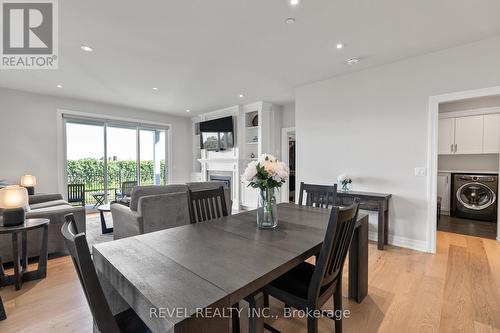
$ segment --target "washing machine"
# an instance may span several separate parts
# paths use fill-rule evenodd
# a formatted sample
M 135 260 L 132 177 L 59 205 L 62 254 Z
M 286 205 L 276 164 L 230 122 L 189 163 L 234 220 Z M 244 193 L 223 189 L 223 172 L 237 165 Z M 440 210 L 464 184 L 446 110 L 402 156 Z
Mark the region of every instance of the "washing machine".
M 472 174 L 453 174 L 452 181 L 453 181 L 452 188 L 452 215 L 463 218 L 493 222 L 497 220 L 497 206 L 498 184 L 498 175 Z

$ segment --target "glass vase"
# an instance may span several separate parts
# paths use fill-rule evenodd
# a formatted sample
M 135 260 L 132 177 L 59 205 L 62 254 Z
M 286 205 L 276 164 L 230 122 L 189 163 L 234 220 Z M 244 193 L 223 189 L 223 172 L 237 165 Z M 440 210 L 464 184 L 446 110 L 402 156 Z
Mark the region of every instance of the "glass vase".
M 276 201 L 275 192 L 275 188 L 269 189 L 260 189 L 257 212 L 257 224 L 258 228 L 265 229 L 272 229 L 276 227 L 278 223 L 278 215 Z

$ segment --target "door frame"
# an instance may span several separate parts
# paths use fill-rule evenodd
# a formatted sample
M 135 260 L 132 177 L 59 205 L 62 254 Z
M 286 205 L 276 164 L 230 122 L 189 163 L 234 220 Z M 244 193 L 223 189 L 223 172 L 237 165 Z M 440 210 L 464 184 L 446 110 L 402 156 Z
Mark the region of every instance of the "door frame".
M 109 116 L 104 114 L 100 114 L 62 109 L 57 109 L 57 159 L 58 187 L 59 191 L 65 199 L 67 196 L 67 183 L 66 146 L 66 138 L 65 121 L 64 116 L 99 121 L 113 121 L 137 124 L 138 126 L 142 125 L 146 128 L 157 127 L 166 129 L 166 146 L 165 144 L 166 151 L 165 155 L 166 163 L 166 167 L 168 169 L 166 181 L 168 185 L 172 183 L 172 174 L 173 170 L 172 163 L 172 134 L 173 128 L 171 124 L 124 117 Z M 138 140 L 138 145 L 141 143 Z M 106 130 L 104 134 L 106 135 Z M 107 149 L 105 144 L 105 149 Z
M 427 251 L 431 253 L 436 253 L 437 215 L 437 186 L 438 164 L 438 134 L 439 112 L 439 105 L 446 102 L 450 102 L 474 98 L 486 97 L 500 95 L 500 86 L 493 87 L 457 92 L 431 96 L 429 97 L 428 112 L 428 138 L 427 161 L 427 169 L 429 170 L 427 180 L 427 200 L 428 204 L 427 211 Z M 497 241 L 500 241 L 500 230 L 497 223 Z M 497 215 L 500 221 L 500 209 Z
M 296 135 L 296 128 L 294 127 L 285 127 L 287 128 L 282 128 L 281 137 L 281 156 L 282 162 L 284 162 L 288 167 L 289 163 L 289 155 L 288 136 L 292 133 Z M 289 190 L 288 186 L 282 186 L 281 189 L 281 202 L 289 202 Z M 287 183 L 284 185 L 288 185 Z

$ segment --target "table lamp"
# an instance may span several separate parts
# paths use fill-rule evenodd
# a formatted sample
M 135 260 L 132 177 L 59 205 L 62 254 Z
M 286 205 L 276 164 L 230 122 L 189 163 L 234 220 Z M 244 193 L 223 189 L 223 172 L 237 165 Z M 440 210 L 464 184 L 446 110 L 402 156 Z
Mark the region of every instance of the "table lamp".
M 25 208 L 28 204 L 28 196 L 27 189 L 23 187 L 16 185 L 8 186 L 0 190 L 0 209 L 2 213 L 3 217 L 3 222 L 4 226 L 14 226 L 19 225 L 24 223 L 25 219 Z
M 36 177 L 32 175 L 23 175 L 21 178 L 21 186 L 25 187 L 27 189 L 28 193 L 28 195 L 35 195 Z

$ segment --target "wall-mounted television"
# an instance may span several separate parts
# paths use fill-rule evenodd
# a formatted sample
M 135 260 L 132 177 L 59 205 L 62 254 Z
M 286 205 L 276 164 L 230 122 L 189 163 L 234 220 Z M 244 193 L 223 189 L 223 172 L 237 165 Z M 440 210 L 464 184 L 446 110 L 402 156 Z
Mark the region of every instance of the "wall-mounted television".
M 234 135 L 233 116 L 221 118 L 202 122 L 199 125 L 201 145 L 202 149 L 217 151 L 229 149 L 234 147 Z

